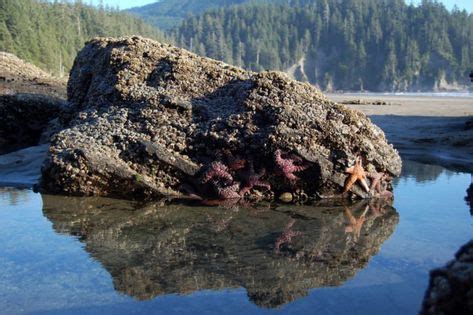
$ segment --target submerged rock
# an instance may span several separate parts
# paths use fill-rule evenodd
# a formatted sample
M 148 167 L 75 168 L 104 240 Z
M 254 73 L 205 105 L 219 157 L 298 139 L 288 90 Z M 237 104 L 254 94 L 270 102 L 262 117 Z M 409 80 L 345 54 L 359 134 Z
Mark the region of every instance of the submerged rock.
M 454 260 L 448 263 L 445 267 L 433 270 L 430 274 L 430 280 L 428 289 L 425 296 L 422 309 L 421 314 L 473 314 L 473 240 L 461 248 L 457 253 Z
M 382 131 L 363 114 L 327 100 L 321 92 L 310 85 L 294 81 L 277 72 L 253 73 L 164 44 L 138 37 L 117 39 L 107 38 L 93 39 L 79 52 L 70 75 L 68 86 L 68 99 L 75 114 L 69 126 L 53 138 L 49 157 L 43 171 L 43 190 L 54 193 L 81 195 L 115 196 L 133 198 L 152 198 L 164 196 L 193 196 L 218 199 L 239 198 L 260 191 L 257 195 L 265 197 L 298 189 L 311 198 L 340 196 L 348 175 L 344 172 L 359 156 L 363 161 L 363 166 L 370 172 L 384 172 L 382 189 L 389 189 L 390 177 L 400 175 L 401 159 L 392 146 L 388 144 Z M 378 192 L 366 192 L 358 183 L 349 192 L 362 198 Z

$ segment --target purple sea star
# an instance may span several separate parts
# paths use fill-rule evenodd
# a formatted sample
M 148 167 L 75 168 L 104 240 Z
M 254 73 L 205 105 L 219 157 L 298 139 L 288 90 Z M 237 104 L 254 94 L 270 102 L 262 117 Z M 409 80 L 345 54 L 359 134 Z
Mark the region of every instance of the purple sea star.
M 371 183 L 370 190 L 372 193 L 376 193 L 382 198 L 392 198 L 393 196 L 392 192 L 388 191 L 384 185 L 382 185 L 386 179 L 390 178 L 389 177 L 386 173 L 380 172 L 368 172 L 370 173 L 366 173 L 366 176 L 371 179 Z
M 299 236 L 303 235 L 303 233 L 299 231 L 293 231 L 292 228 L 296 221 L 295 219 L 291 218 L 285 228 L 281 235 L 276 239 L 274 247 L 276 253 L 280 253 L 280 249 L 283 244 L 291 244 L 293 238 Z
M 302 171 L 307 169 L 310 165 L 304 165 L 302 160 L 300 157 L 294 156 L 282 157 L 283 153 L 279 149 L 275 151 L 275 162 L 279 171 L 288 179 L 291 181 L 295 181 L 299 179 L 294 173 Z M 298 163 L 302 165 L 294 164 Z
M 240 196 L 243 196 L 254 187 L 262 187 L 268 189 L 266 190 L 271 190 L 271 186 L 270 184 L 260 179 L 266 174 L 266 170 L 264 168 L 258 173 L 256 173 L 254 169 L 254 165 L 252 161 L 248 161 L 248 168 L 240 173 L 241 178 L 243 179 L 244 183 L 243 187 L 240 192 Z
M 240 199 L 241 197 L 239 193 L 240 187 L 239 183 L 236 182 L 226 186 L 221 187 L 219 183 L 215 183 L 215 187 L 219 198 L 222 199 Z
M 221 162 L 217 161 L 213 161 L 209 166 L 202 176 L 201 183 L 204 184 L 208 183 L 209 181 L 218 182 L 216 181 L 221 181 L 227 184 L 229 184 L 233 182 L 233 177 L 229 172 L 228 167 Z

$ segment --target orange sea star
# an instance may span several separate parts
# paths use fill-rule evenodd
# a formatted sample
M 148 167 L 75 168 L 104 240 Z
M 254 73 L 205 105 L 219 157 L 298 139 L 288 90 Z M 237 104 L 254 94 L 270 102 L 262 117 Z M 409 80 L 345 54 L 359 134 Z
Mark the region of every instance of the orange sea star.
M 359 182 L 366 191 L 366 192 L 370 192 L 370 190 L 366 181 L 366 177 L 367 177 L 366 173 L 363 168 L 362 164 L 361 157 L 357 157 L 354 165 L 346 169 L 346 172 L 350 174 L 345 184 L 344 193 L 348 192 L 357 181 Z

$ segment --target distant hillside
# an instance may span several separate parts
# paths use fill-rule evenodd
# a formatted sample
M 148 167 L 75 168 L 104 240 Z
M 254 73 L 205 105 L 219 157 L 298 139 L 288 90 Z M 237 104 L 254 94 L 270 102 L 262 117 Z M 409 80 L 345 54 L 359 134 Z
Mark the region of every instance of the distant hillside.
M 132 8 L 127 11 L 140 17 L 149 23 L 154 25 L 163 30 L 168 30 L 179 25 L 183 20 L 191 15 L 199 15 L 211 9 L 224 8 L 234 5 L 247 4 L 261 4 L 265 3 L 272 4 L 289 4 L 295 3 L 299 4 L 308 2 L 312 0 L 161 0 L 151 4 L 139 7 Z
M 211 10 L 185 19 L 180 26 L 171 31 L 171 36 L 177 44 L 200 54 L 253 70 L 272 69 L 283 70 L 298 79 L 317 85 L 326 90 L 410 91 L 440 89 L 456 89 L 466 85 L 469 72 L 473 69 L 473 14 L 456 10 L 449 12 L 442 4 L 432 0 L 424 0 L 419 7 L 409 6 L 402 0 L 287 0 L 284 5 L 268 4 L 248 4 Z
M 161 32 L 134 16 L 111 9 L 105 8 L 97 8 L 82 4 L 79 0 L 73 4 L 65 1 L 51 3 L 46 1 L 32 0 L 0 0 L 0 51 L 12 52 L 19 57 L 32 63 L 59 76 L 65 75 L 71 67 L 77 51 L 82 47 L 85 41 L 96 36 L 115 36 L 136 34 L 156 39 L 162 40 L 164 36 Z
M 127 10 L 131 13 L 138 15 L 150 23 L 164 30 L 166 30 L 179 25 L 182 20 L 191 14 L 195 15 L 200 14 L 209 9 L 245 3 L 255 0 L 204 0 L 206 1 L 198 0 L 161 0 L 161 1 L 140 7 L 137 7 Z

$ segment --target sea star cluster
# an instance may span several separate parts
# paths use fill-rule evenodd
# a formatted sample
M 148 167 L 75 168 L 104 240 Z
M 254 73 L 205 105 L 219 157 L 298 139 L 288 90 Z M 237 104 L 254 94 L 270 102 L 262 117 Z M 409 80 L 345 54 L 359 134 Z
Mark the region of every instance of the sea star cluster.
M 240 157 L 227 150 L 219 152 L 216 156 L 217 160 L 209 164 L 203 171 L 197 183 L 197 189 L 203 196 L 213 198 L 217 201 L 230 200 L 241 200 L 254 197 L 260 199 L 262 195 L 258 192 L 271 191 L 272 186 L 265 178 L 269 176 L 265 167 L 261 163 L 258 171 L 255 170 L 255 163 L 253 159 Z M 351 191 L 355 184 L 360 185 L 369 197 L 376 197 L 390 199 L 394 196 L 388 189 L 389 175 L 383 172 L 368 172 L 364 170 L 362 157 L 357 155 L 354 165 L 345 169 L 345 173 L 349 173 L 344 185 L 343 194 Z M 293 188 L 299 178 L 295 173 L 301 172 L 309 168 L 310 164 L 300 157 L 292 153 L 284 152 L 279 149 L 274 152 L 274 167 L 270 169 L 269 175 L 273 174 L 288 180 Z M 310 199 L 301 189 L 297 189 L 292 192 L 286 192 L 282 195 L 291 195 L 291 201 L 305 203 Z M 269 177 L 275 179 L 274 175 Z
M 221 161 L 214 161 L 208 166 L 202 174 L 199 183 L 200 184 L 211 188 L 219 200 L 238 199 L 244 198 L 246 194 L 256 187 L 271 190 L 271 185 L 262 179 L 266 174 L 264 167 L 258 172 L 255 171 L 254 162 L 236 157 L 229 153 L 224 153 L 224 160 L 231 166 L 228 166 Z
M 278 171 L 286 178 L 293 182 L 299 179 L 294 173 L 303 171 L 307 169 L 310 165 L 305 164 L 301 158 L 295 155 L 283 154 L 281 150 L 277 149 L 274 154 L 275 163 Z

